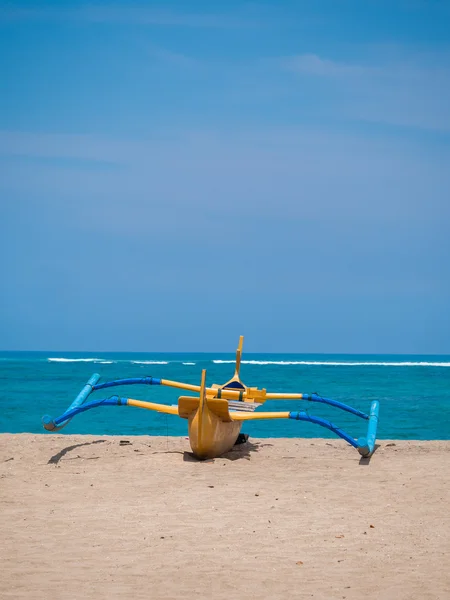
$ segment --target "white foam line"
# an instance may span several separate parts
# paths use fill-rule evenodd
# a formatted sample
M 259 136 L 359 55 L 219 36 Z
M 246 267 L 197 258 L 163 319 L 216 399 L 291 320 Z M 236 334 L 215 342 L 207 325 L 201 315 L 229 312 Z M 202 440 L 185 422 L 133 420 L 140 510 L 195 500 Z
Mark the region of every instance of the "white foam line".
M 197 363 L 191 362 L 184 362 L 181 364 L 186 365 L 194 365 Z
M 144 364 L 151 365 L 149 364 L 161 365 L 165 365 L 170 364 L 166 361 L 129 361 L 133 364 Z
M 424 367 L 450 367 L 450 362 L 351 362 L 299 361 L 270 361 L 244 360 L 243 359 L 242 364 L 259 365 L 293 365 L 316 366 L 375 366 L 398 367 L 413 367 L 417 366 Z M 234 364 L 235 360 L 213 360 L 212 362 L 216 364 Z
M 113 361 L 107 361 L 103 359 L 99 358 L 73 358 L 75 359 L 67 358 L 48 358 L 47 360 L 50 362 L 59 362 L 63 363 L 80 362 L 88 362 L 104 364 L 112 364 Z

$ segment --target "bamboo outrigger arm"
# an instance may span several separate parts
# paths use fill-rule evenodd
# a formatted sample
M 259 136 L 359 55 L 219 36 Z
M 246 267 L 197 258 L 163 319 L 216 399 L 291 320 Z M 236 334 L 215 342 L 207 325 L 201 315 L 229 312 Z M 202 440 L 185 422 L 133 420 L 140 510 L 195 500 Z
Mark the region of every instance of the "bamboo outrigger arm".
M 263 389 L 247 387 L 241 381 L 239 375 L 243 338 L 241 337 L 236 358 L 236 370 L 232 379 L 222 386 L 214 385 L 210 389 L 206 387 L 206 371 L 202 371 L 202 378 L 200 386 L 148 376 L 140 378 L 129 378 L 99 383 L 100 374 L 93 374 L 81 391 L 63 414 L 55 418 L 45 415 L 42 420 L 46 431 L 60 431 L 78 414 L 101 406 L 132 406 L 178 416 L 188 420 L 189 437 L 194 454 L 200 458 L 209 458 L 219 456 L 233 447 L 243 422 L 254 420 L 290 419 L 314 423 L 333 432 L 358 450 L 362 456 L 367 457 L 374 453 L 379 409 L 379 401 L 372 402 L 369 415 L 344 403 L 314 394 L 268 393 Z M 326 404 L 345 411 L 368 421 L 366 437 L 356 439 L 329 421 L 320 417 L 311 415 L 304 411 L 255 411 L 267 400 L 301 400 L 309 402 Z M 161 385 L 196 393 L 199 396 L 179 396 L 177 407 L 157 403 L 116 396 L 104 399 L 86 402 L 92 392 L 108 388 L 129 385 Z

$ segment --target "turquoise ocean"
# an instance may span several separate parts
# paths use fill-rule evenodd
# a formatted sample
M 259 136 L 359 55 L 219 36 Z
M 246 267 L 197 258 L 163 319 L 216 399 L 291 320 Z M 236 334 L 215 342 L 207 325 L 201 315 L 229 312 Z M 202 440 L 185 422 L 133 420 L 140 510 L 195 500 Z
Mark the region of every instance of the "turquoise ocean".
M 250 354 L 246 353 L 241 368 L 241 377 L 246 385 L 264 387 L 269 391 L 315 393 L 341 401 L 367 412 L 373 399 L 380 400 L 380 416 L 378 434 L 379 439 L 450 439 L 450 356 Z M 41 423 L 42 415 L 60 416 L 94 372 L 101 373 L 101 381 L 121 378 L 151 376 L 199 384 L 202 369 L 207 369 L 207 383 L 225 383 L 234 373 L 234 354 L 143 353 L 1 352 L 0 357 L 0 432 L 21 433 L 44 433 Z M 105 407 L 88 411 L 75 417 L 62 433 L 178 436 L 187 434 L 187 422 L 176 417 L 130 407 Z M 303 401 L 272 401 L 265 404 L 264 410 L 305 410 L 313 415 L 325 417 L 357 437 L 365 434 L 366 422 L 340 410 Z M 298 421 L 278 420 L 244 424 L 243 431 L 255 437 L 336 437 L 331 432 L 318 426 Z M 160 386 L 128 386 L 97 391 L 90 398 L 102 398 L 116 395 L 175 405 L 178 397 L 177 390 Z

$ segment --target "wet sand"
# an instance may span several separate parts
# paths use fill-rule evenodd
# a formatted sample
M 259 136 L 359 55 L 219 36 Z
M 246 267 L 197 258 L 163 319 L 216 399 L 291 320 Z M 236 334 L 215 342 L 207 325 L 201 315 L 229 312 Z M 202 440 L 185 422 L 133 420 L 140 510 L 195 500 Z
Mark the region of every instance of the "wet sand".
M 215 461 L 197 462 L 190 454 L 186 438 L 117 437 L 5 434 L 0 435 L 0 598 L 59 599 L 159 598 L 270 599 L 307 598 L 324 599 L 425 600 L 450 598 L 450 442 L 382 441 L 372 459 L 361 459 L 356 451 L 340 440 L 306 439 L 254 439 Z

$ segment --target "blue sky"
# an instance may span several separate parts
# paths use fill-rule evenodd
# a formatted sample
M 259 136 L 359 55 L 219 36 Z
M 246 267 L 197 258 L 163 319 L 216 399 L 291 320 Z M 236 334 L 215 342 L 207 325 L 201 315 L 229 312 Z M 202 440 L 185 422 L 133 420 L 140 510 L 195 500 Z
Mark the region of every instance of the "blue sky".
M 0 2 L 0 269 L 3 277 L 0 298 L 0 349 L 10 350 L 233 351 L 239 334 L 245 334 L 247 351 L 311 352 L 450 353 L 450 2 L 428 0 L 317 0 L 255 3 L 190 1 L 156 3 Z

